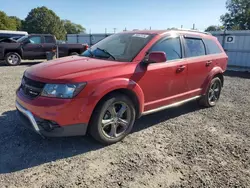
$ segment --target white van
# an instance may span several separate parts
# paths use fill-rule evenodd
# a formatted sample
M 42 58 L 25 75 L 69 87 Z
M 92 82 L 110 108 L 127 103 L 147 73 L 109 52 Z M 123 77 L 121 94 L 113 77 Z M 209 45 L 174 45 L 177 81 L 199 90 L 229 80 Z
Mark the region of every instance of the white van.
M 10 38 L 17 39 L 23 36 L 28 35 L 28 33 L 24 31 L 16 31 L 4 30 L 0 30 L 0 41 L 1 39 Z

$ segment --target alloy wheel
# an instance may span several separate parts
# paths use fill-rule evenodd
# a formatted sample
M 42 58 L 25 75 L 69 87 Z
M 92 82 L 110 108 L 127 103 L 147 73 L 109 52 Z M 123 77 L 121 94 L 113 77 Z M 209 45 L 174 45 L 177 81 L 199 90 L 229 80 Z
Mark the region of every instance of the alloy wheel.
M 110 139 L 114 139 L 123 135 L 127 130 L 128 129 L 131 122 L 132 117 L 131 116 L 131 111 L 127 104 L 123 102 L 115 102 L 109 106 L 105 112 L 101 122 L 101 128 L 104 135 Z
M 215 81 L 210 87 L 209 91 L 208 96 L 209 103 L 214 104 L 218 101 L 220 94 L 220 83 L 216 81 Z
M 19 57 L 17 55 L 13 54 L 11 54 L 7 59 L 10 64 L 14 65 L 18 64 L 19 60 Z

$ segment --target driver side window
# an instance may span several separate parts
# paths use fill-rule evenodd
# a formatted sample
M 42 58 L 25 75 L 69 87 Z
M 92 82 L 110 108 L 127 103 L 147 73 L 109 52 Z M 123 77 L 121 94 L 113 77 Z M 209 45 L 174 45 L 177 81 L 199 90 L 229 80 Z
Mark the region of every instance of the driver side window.
M 35 37 L 31 37 L 27 40 L 29 40 L 29 43 L 34 44 L 41 44 L 41 37 L 37 36 L 33 36 Z
M 156 43 L 151 49 L 150 52 L 157 51 L 161 51 L 165 52 L 167 57 L 167 61 L 173 60 L 180 59 L 182 58 L 181 47 L 180 39 L 179 37 L 177 38 L 169 38 Z

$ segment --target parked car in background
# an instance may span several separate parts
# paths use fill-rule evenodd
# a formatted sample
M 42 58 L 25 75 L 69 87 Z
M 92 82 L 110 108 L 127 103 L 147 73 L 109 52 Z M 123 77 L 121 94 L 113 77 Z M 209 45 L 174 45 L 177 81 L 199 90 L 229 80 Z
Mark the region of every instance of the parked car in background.
M 170 107 L 177 106 L 192 100 L 198 100 L 202 106 L 210 107 L 215 106 L 219 99 L 224 80 L 223 74 L 227 66 L 228 57 L 215 37 L 203 32 L 175 30 L 165 31 L 134 31 L 115 34 L 106 38 L 94 45 L 79 56 L 67 57 L 33 66 L 24 73 L 21 84 L 17 91 L 16 105 L 18 114 L 23 122 L 39 134 L 47 136 L 61 136 L 84 135 L 87 131 L 97 140 L 105 144 L 110 144 L 120 141 L 131 131 L 136 119 L 141 116 L 156 112 Z
M 0 30 L 0 40 L 5 39 L 11 38 L 16 39 L 17 39 L 23 36 L 28 35 L 28 33 L 24 31 L 14 31 L 4 30 Z
M 58 47 L 59 55 L 59 57 L 62 57 L 72 55 L 76 55 L 80 54 L 85 51 L 88 47 L 88 45 L 82 44 L 61 44 L 57 43 L 56 39 L 53 35 L 47 34 L 32 34 L 21 37 L 17 40 L 11 39 L 7 39 L 10 41 L 6 41 L 0 42 L 0 60 L 4 60 L 7 65 L 15 66 L 20 64 L 22 59 L 26 59 L 30 60 L 37 59 L 46 59 L 46 52 L 49 52 L 56 51 Z

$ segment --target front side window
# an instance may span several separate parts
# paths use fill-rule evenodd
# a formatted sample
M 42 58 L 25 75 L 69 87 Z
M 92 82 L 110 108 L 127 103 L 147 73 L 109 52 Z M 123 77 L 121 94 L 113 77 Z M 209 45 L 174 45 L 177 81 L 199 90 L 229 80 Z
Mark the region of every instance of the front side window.
M 186 56 L 189 57 L 193 57 L 202 56 L 206 54 L 205 47 L 203 42 L 202 39 L 190 38 L 185 38 L 185 45 L 186 43 L 185 48 Z
M 95 58 L 112 60 L 125 62 L 129 62 L 133 60 L 135 56 L 139 53 L 154 36 L 154 35 L 150 34 L 146 34 L 126 33 L 122 33 L 118 34 L 115 34 L 108 37 L 102 40 L 94 45 L 89 49 L 84 52 L 83 52 L 82 56 L 90 57 Z
M 182 58 L 181 51 L 181 47 L 180 38 L 171 38 L 164 40 L 157 43 L 151 48 L 150 52 L 157 51 L 161 51 L 165 52 L 166 56 L 168 61 L 177 59 L 181 59 Z
M 207 48 L 207 54 L 217 54 L 222 53 L 222 51 L 218 45 L 214 40 L 210 39 L 204 39 L 205 44 Z
M 33 36 L 35 37 L 30 37 L 29 40 L 30 43 L 33 44 L 40 44 L 41 42 L 41 37 L 37 36 Z

